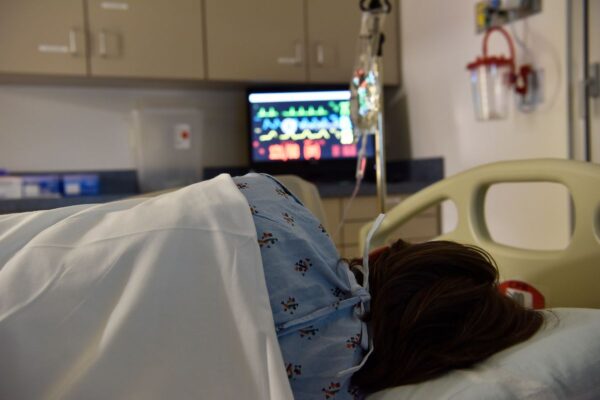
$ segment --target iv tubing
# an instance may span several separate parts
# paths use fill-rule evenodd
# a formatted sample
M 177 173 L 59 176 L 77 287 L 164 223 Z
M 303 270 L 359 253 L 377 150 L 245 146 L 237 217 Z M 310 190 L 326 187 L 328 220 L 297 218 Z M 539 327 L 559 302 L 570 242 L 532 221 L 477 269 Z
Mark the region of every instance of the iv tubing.
M 368 138 L 367 135 L 363 135 L 362 138 L 361 147 L 358 154 L 357 160 L 357 164 L 355 176 L 355 186 L 351 196 L 344 209 L 339 223 L 336 229 L 334 237 L 338 237 L 345 222 L 347 217 L 347 214 L 353 202 L 359 191 L 366 167 L 366 146 Z

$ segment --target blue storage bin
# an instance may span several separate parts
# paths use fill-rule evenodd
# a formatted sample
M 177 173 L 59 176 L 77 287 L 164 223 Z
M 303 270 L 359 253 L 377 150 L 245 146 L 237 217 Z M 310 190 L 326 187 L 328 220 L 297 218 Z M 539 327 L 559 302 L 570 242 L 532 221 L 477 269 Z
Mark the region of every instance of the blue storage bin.
M 62 176 L 63 184 L 63 192 L 64 196 L 87 196 L 98 195 L 100 191 L 100 187 L 99 176 L 96 174 L 71 174 Z
M 24 175 L 22 178 L 22 191 L 23 197 L 32 198 L 47 197 L 61 197 L 60 184 L 60 178 L 56 175 Z

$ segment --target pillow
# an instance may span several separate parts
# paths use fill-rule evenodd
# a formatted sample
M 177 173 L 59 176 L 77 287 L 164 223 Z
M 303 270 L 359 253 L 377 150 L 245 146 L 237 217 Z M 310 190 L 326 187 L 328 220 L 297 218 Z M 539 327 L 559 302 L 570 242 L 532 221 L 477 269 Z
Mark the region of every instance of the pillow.
M 369 396 L 368 400 L 441 399 L 545 399 L 600 399 L 600 310 L 567 308 L 545 311 L 546 325 L 529 340 L 498 353 L 481 363 L 470 369 L 456 370 L 436 379 L 419 384 L 402 386 L 382 391 Z

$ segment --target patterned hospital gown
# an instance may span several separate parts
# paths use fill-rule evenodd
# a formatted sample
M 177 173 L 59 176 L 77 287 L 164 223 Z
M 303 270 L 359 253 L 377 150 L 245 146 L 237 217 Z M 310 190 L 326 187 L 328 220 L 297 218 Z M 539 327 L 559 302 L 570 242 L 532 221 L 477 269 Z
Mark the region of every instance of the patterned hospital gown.
M 321 223 L 283 186 L 269 175 L 249 174 L 233 179 L 247 200 L 255 223 L 276 330 L 288 377 L 296 400 L 313 399 L 335 400 L 364 398 L 362 394 L 350 386 L 351 368 L 359 365 L 365 356 L 368 346 L 366 325 L 359 318 L 362 308 L 368 306 L 368 292 L 358 285 L 346 263 L 340 262 L 338 252 Z

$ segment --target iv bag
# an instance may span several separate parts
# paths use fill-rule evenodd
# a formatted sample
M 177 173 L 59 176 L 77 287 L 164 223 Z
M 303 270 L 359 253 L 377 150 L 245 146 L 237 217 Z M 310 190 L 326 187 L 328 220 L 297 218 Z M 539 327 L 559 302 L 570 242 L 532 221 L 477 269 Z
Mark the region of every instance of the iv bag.
M 357 57 L 350 86 L 351 92 L 351 116 L 354 128 L 354 135 L 355 143 L 363 135 L 372 134 L 376 132 L 382 104 L 381 60 L 380 51 L 382 30 L 385 17 L 385 12 L 362 12 L 361 28 L 357 48 Z

